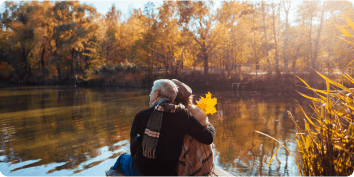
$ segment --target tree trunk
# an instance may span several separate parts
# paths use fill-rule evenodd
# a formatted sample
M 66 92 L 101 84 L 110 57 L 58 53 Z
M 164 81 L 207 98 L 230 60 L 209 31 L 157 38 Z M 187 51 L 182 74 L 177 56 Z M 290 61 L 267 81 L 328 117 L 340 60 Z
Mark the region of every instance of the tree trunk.
M 310 24 L 309 39 L 309 51 L 310 49 L 309 54 L 310 57 L 309 57 L 312 62 L 312 55 L 313 57 L 312 52 L 313 54 L 312 47 L 312 16 L 311 14 Z
M 80 64 L 80 60 L 79 51 L 76 52 L 77 58 L 77 71 L 81 71 Z
M 258 75 L 258 62 L 256 58 L 256 79 Z
M 175 68 L 175 77 L 179 76 L 178 75 L 178 65 L 176 65 Z
M 45 78 L 45 65 L 44 60 L 45 48 L 44 46 L 42 52 L 41 56 L 41 60 L 40 60 L 42 75 L 42 80 L 46 79 Z
M 224 70 L 225 66 L 224 59 L 222 62 L 222 67 L 221 68 L 222 72 L 222 76 L 225 77 L 225 68 Z
M 106 48 L 107 52 L 107 61 L 109 61 L 109 49 L 108 44 Z
M 71 79 L 74 74 L 74 63 L 73 65 L 74 61 L 74 57 L 75 51 L 73 48 L 71 51 L 71 55 L 70 70 L 70 78 L 71 76 Z
M 225 68 L 227 72 L 226 78 L 227 77 L 230 75 L 230 70 L 229 63 L 227 63 L 226 66 L 226 68 Z
M 61 72 L 59 64 L 57 64 L 58 76 L 58 80 L 60 83 L 61 79 Z
M 312 25 L 313 17 L 311 13 L 310 19 L 310 23 L 309 38 L 309 56 L 307 60 L 309 61 L 307 62 L 308 66 L 312 66 L 313 56 L 312 39 Z M 317 85 L 315 81 L 315 77 L 310 77 L 313 76 L 316 74 L 312 67 L 308 67 L 309 73 L 309 78 L 310 76 L 309 80 L 310 84 L 311 84 L 315 87 L 317 87 Z
M 73 62 L 70 62 L 70 70 L 71 68 L 70 74 L 70 78 L 73 78 L 74 72 L 74 66 Z
M 208 53 L 207 55 L 204 51 L 203 53 L 204 65 L 204 77 L 207 78 L 208 78 L 208 68 L 209 70 L 208 63 Z
M 174 66 L 172 62 L 171 61 L 170 69 L 169 67 L 170 73 L 170 75 L 174 75 Z
M 23 79 L 27 76 L 28 72 L 28 65 L 26 57 L 26 52 L 22 44 L 22 52 L 21 57 L 22 55 L 22 61 L 24 64 L 24 68 L 22 68 L 22 72 L 23 78 L 21 79 Z
M 296 57 L 295 57 L 292 64 L 292 70 L 295 74 L 296 69 L 295 71 L 296 60 Z
M 168 75 L 168 63 L 165 68 L 165 73 L 167 77 Z
M 326 7 L 324 7 L 326 2 L 324 2 L 321 13 L 320 23 L 317 34 L 315 42 L 314 54 L 312 58 L 311 63 L 312 68 L 316 69 L 316 62 L 319 49 L 319 45 L 321 34 L 323 22 L 324 12 L 324 8 Z
M 254 55 L 255 65 L 256 75 L 256 79 L 257 77 L 258 62 L 257 59 L 258 61 L 257 55 L 257 51 L 255 41 L 255 29 L 254 31 L 253 45 Z M 254 14 L 254 10 L 252 14 L 253 28 L 255 27 Z M 253 5 L 252 8 L 253 10 Z
M 280 72 L 279 71 L 279 63 L 278 52 L 277 47 L 278 47 L 276 34 L 275 23 L 275 13 L 274 11 L 276 10 L 273 10 L 273 32 L 275 44 L 275 52 L 274 56 L 275 60 L 275 68 L 276 76 L 279 76 Z
M 154 74 L 153 73 L 153 52 L 151 49 L 150 53 L 151 51 L 150 60 L 149 58 L 150 68 L 150 75 Z M 151 48 L 151 45 L 150 46 Z
M 264 35 L 264 42 L 265 46 L 263 46 L 264 48 L 264 52 L 266 56 L 268 65 L 267 71 L 268 69 L 268 73 L 269 75 L 271 71 L 270 66 L 271 66 L 268 54 L 268 46 L 267 35 L 266 30 L 265 15 L 266 17 L 265 11 L 265 7 L 264 7 L 265 5 L 263 1 L 263 0 L 262 1 L 262 19 L 263 23 Z
M 290 6 L 291 1 L 289 1 L 289 4 L 288 9 L 286 9 L 284 0 L 283 3 L 284 10 L 286 14 L 286 22 L 285 33 L 284 50 L 283 48 L 284 53 L 283 55 L 284 63 L 285 73 L 288 73 L 288 62 L 287 51 L 288 43 L 287 45 L 288 41 L 287 39 L 288 31 L 288 24 L 289 26 L 288 18 Z
M 31 71 L 31 67 L 32 66 L 28 65 L 28 73 L 30 77 L 32 73 Z
M 288 48 L 287 43 L 287 36 L 288 20 L 288 13 L 286 13 L 286 22 L 285 37 L 284 46 L 283 53 L 283 57 L 284 63 L 285 73 L 288 73 L 288 65 L 287 50 L 287 46 Z
M 167 58 L 169 56 L 165 57 L 167 56 L 164 56 L 165 60 L 165 73 L 167 77 L 168 75 L 168 62 Z
M 230 65 L 229 67 L 230 63 L 230 60 L 231 62 L 230 57 L 230 46 L 229 44 L 228 54 L 228 58 L 226 68 L 227 73 L 227 77 L 229 77 L 230 73 Z
M 150 73 L 148 74 L 152 75 L 153 73 L 153 66 L 154 65 L 150 64 L 150 70 L 149 68 Z
M 298 53 L 300 49 L 302 44 L 300 44 L 297 49 L 295 55 L 293 59 L 292 70 L 295 74 L 296 71 L 295 66 L 296 66 L 296 62 L 298 57 Z

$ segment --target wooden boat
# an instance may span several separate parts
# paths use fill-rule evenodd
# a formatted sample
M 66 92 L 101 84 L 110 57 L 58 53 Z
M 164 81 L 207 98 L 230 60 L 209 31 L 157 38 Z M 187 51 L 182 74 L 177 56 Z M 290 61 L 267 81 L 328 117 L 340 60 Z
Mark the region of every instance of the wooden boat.
M 213 171 L 216 177 L 217 176 L 233 176 L 233 175 L 229 173 L 217 166 L 215 166 Z M 119 170 L 108 170 L 106 171 L 106 175 L 107 177 L 110 176 L 125 176 L 123 172 Z

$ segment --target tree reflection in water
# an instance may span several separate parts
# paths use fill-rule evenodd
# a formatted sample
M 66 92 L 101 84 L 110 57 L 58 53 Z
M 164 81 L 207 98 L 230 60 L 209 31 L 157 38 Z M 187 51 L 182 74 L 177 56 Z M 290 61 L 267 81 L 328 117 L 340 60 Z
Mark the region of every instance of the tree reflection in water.
M 280 144 L 264 136 L 257 134 L 252 130 L 257 130 L 265 133 L 283 142 L 288 139 L 287 147 L 295 153 L 296 150 L 295 127 L 292 121 L 286 114 L 286 110 L 292 112 L 296 117 L 301 118 L 303 114 L 292 98 L 281 98 L 277 97 L 271 98 L 254 97 L 236 98 L 225 97 L 219 98 L 216 96 L 218 100 L 217 110 L 220 112 L 209 117 L 216 130 L 215 149 L 218 153 L 216 158 L 220 166 L 235 175 L 245 176 L 258 175 L 266 176 L 299 175 L 297 168 L 290 168 L 296 163 L 283 148 L 278 151 L 270 166 L 267 168 L 270 159 Z M 296 99 L 309 111 L 307 101 L 300 97 Z M 298 125 L 302 126 L 301 120 Z
M 69 174 L 78 174 L 88 169 L 98 166 L 109 159 L 115 160 L 122 152 L 129 152 L 128 143 L 131 125 L 136 113 L 147 108 L 150 90 L 134 90 L 74 88 L 58 87 L 31 87 L 26 88 L 6 89 L 0 90 L 0 96 L 4 99 L 0 104 L 0 120 L 1 142 L 0 163 L 11 164 L 9 174 L 22 170 L 27 170 L 32 167 L 44 166 L 42 170 L 46 170 L 46 174 L 58 174 L 54 172 L 69 170 Z M 283 99 L 275 97 L 263 98 L 259 97 L 233 95 L 234 94 L 226 93 L 213 94 L 218 99 L 217 110 L 216 114 L 209 116 L 210 121 L 216 128 L 215 150 L 216 154 L 216 163 L 226 170 L 235 175 L 286 175 L 288 170 L 288 175 L 297 175 L 297 169 L 290 168 L 295 162 L 283 148 L 279 150 L 271 165 L 267 168 L 268 161 L 279 145 L 274 141 L 253 132 L 253 130 L 258 130 L 268 134 L 282 141 L 289 140 L 287 144 L 292 151 L 296 151 L 294 127 L 292 121 L 283 113 L 288 109 L 297 117 L 302 117 L 302 113 L 291 98 Z M 56 166 L 49 167 L 54 163 L 60 163 Z M 196 97 L 206 93 L 196 93 Z M 306 106 L 305 102 L 299 103 Z M 101 175 L 102 171 L 96 174 Z
M 113 145 L 118 142 L 129 139 L 130 128 L 135 114 L 139 111 L 145 108 L 149 100 L 148 94 L 143 91 L 130 91 L 127 93 L 123 91 L 115 90 L 71 89 L 64 88 L 58 89 L 53 88 L 33 89 L 28 88 L 12 92 L 7 91 L 6 98 L 7 103 L 0 103 L 3 109 L 1 110 L 0 117 L 1 125 L 0 125 L 3 154 L 0 155 L 5 156 L 3 163 L 15 164 L 26 161 L 40 159 L 39 161 L 13 169 L 12 168 L 11 172 L 32 167 L 54 163 L 66 162 L 65 164 L 49 170 L 47 174 L 64 169 L 77 169 L 81 163 L 101 155 L 98 149 L 108 145 L 109 151 L 114 151 L 121 148 L 124 145 Z M 104 160 L 84 166 L 84 169 L 97 165 Z M 109 158 L 116 158 L 122 153 L 114 153 Z M 20 105 L 15 110 L 10 106 Z

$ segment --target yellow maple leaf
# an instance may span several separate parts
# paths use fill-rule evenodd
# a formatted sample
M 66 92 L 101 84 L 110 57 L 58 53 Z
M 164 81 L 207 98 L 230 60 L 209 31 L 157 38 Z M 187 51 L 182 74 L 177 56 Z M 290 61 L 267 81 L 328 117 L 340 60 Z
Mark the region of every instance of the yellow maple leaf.
M 206 114 L 213 114 L 217 112 L 215 108 L 216 103 L 217 105 L 217 100 L 216 98 L 212 98 L 211 99 L 212 95 L 209 91 L 205 98 L 201 97 L 199 101 L 197 101 L 197 105 L 196 106 L 203 110 L 205 113 Z

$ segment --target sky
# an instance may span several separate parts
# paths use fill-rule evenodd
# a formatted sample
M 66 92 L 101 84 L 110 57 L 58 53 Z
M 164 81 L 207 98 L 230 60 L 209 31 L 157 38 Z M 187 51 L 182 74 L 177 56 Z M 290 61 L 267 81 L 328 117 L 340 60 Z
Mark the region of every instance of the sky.
M 149 0 L 133 0 L 128 1 L 118 0 L 115 1 L 111 0 L 100 1 L 96 0 L 97 1 L 89 0 L 78 0 L 83 4 L 85 4 L 94 6 L 97 10 L 97 12 L 103 15 L 105 15 L 109 10 L 112 6 L 112 4 L 115 4 L 116 8 L 120 9 L 122 12 L 122 19 L 124 20 L 130 17 L 130 12 L 132 12 L 132 9 L 137 9 L 141 8 L 143 11 L 145 3 L 146 4 Z M 290 23 L 291 23 L 296 20 L 295 19 L 295 8 L 290 8 L 294 11 L 290 11 L 289 18 Z M 150 0 L 150 1 L 154 3 L 155 7 L 158 7 L 162 5 L 163 1 L 164 0 Z M 220 7 L 222 1 L 220 0 L 214 0 L 215 8 Z M 292 0 L 292 6 L 294 5 L 296 6 L 301 3 L 302 0 Z M 1 5 L 0 10 L 1 11 L 4 7 L 4 0 L 0 0 Z M 348 0 L 353 3 L 354 3 L 354 0 Z M 17 1 L 19 0 L 14 0 Z
M 100 1 L 82 0 L 78 0 L 82 3 L 89 4 L 87 5 L 92 5 L 96 8 L 98 12 L 102 14 L 106 14 L 109 10 L 111 8 L 112 4 L 116 4 L 114 5 L 123 12 L 123 16 L 124 14 L 128 14 L 129 9 L 133 9 L 131 8 L 137 9 L 141 8 L 143 11 L 144 7 L 144 3 L 145 5 L 148 1 L 149 0 L 139 1 L 135 0 L 131 1 Z M 157 7 L 161 5 L 163 1 L 161 0 L 151 0 L 155 5 L 155 7 Z

